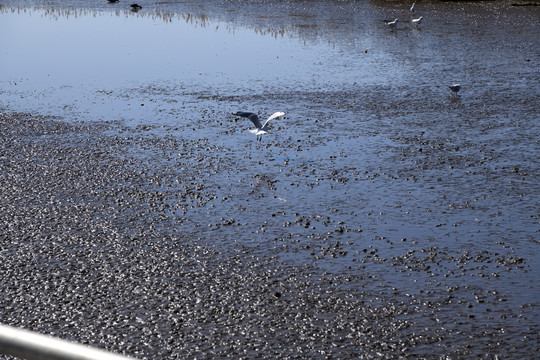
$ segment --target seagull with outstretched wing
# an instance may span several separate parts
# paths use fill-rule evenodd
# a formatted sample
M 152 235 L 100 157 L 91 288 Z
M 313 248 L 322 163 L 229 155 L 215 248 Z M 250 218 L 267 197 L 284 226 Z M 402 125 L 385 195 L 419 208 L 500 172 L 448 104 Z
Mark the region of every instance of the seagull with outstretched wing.
M 267 125 L 270 120 L 277 118 L 286 114 L 283 112 L 276 112 L 269 117 L 262 125 L 257 114 L 249 112 L 243 112 L 239 111 L 232 114 L 234 115 L 247 118 L 255 125 L 256 129 L 250 129 L 249 131 L 257 136 L 257 140 L 262 140 L 262 135 L 267 133 Z

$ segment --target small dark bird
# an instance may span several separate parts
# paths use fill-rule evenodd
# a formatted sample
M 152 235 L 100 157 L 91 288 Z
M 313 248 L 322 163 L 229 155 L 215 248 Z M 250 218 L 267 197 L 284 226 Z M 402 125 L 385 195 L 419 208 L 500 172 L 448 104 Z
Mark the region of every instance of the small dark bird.
M 120 0 L 108 0 L 109 3 L 116 3 Z
M 132 10 L 132 11 L 137 12 L 143 8 L 139 5 L 135 3 L 133 4 L 130 5 L 130 6 Z
M 461 85 L 459 84 L 454 84 L 450 86 L 449 87 L 451 91 L 452 91 L 455 96 L 457 96 L 457 94 L 461 89 Z

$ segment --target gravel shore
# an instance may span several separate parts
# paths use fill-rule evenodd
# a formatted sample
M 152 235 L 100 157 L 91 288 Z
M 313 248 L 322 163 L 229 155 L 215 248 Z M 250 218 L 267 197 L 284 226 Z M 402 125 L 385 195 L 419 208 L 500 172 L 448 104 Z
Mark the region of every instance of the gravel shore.
M 0 235 L 0 322 L 147 359 L 235 357 L 260 358 L 431 358 L 440 356 L 492 358 L 493 353 L 509 358 L 525 358 L 538 349 L 538 328 L 531 325 L 534 308 L 533 303 L 514 310 L 504 305 L 504 296 L 479 285 L 436 288 L 419 295 L 379 282 L 377 275 L 356 271 L 327 272 L 312 265 L 293 265 L 239 243 L 226 247 L 209 245 L 195 236 L 175 231 L 175 218 L 167 215 L 167 200 L 172 194 L 162 182 L 171 175 L 171 163 L 152 161 L 152 157 L 174 152 L 180 144 L 111 123 L 69 124 L 58 119 L 38 117 L 27 114 L 1 114 Z M 395 257 L 394 261 L 417 269 L 442 266 L 434 257 L 442 257 L 444 252 L 434 249 L 423 258 L 412 256 Z M 204 177 L 196 167 L 184 172 L 180 181 L 203 184 Z M 527 271 L 525 260 L 506 257 L 498 260 L 508 268 Z M 463 264 L 488 263 L 498 258 L 486 253 L 483 259 L 458 258 Z M 367 250 L 363 268 L 381 260 Z M 335 249 L 326 249 L 339 257 L 339 243 Z M 147 150 L 143 157 L 135 150 L 142 147 Z
M 242 358 L 281 359 L 532 359 L 540 351 L 539 202 L 539 39 L 538 6 L 512 6 L 512 2 L 421 2 L 411 14 L 409 2 L 391 1 L 140 1 L 141 11 L 131 12 L 129 3 L 10 0 L 0 6 L 0 26 L 9 30 L 1 43 L 0 78 L 0 322 L 144 359 Z M 272 121 L 261 142 L 249 133 L 251 122 L 231 114 L 238 111 L 257 111 L 261 119 L 278 110 L 287 114 Z M 459 95 L 449 91 L 453 83 L 461 83 Z M 419 15 L 425 17 L 419 27 L 410 22 Z M 383 24 L 399 17 L 395 30 Z

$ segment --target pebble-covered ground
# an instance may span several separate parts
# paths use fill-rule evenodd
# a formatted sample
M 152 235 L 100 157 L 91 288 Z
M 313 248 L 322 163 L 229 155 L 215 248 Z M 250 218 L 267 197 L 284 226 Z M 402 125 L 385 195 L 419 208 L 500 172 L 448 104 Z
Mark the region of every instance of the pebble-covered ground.
M 429 3 L 429 21 L 422 30 L 404 25 L 392 32 L 373 33 L 377 41 L 349 49 L 341 35 L 352 35 L 351 27 L 363 24 L 344 20 L 363 19 L 340 8 L 325 12 L 327 17 L 307 16 L 320 10 L 291 2 L 277 8 L 290 33 L 303 33 L 308 41 L 335 40 L 337 53 L 371 66 L 378 62 L 400 77 L 383 83 L 349 83 L 327 87 L 304 83 L 257 84 L 257 92 L 237 91 L 241 86 L 160 82 L 120 89 L 103 87 L 83 100 L 91 108 L 120 108 L 136 118 L 127 119 L 101 112 L 99 119 L 82 119 L 92 111 L 76 113 L 77 104 L 68 104 L 55 116 L 17 112 L 42 100 L 48 88 L 26 93 L 12 80 L 0 92 L 0 162 L 0 323 L 17 326 L 144 359 L 241 358 L 369 359 L 394 358 L 435 359 L 532 359 L 540 351 L 539 217 L 538 113 L 539 54 L 531 51 L 538 42 L 538 26 L 531 22 L 539 12 L 509 5 L 469 5 L 460 19 L 447 9 L 459 10 L 461 5 Z M 264 1 L 243 9 L 243 15 L 228 10 L 232 2 L 223 1 L 205 9 L 219 19 L 239 17 L 255 27 L 272 21 Z M 233 111 L 258 111 L 262 116 L 283 109 L 286 113 L 258 143 L 248 131 L 250 123 L 231 115 Z M 377 18 L 363 23 L 383 27 L 387 9 L 403 8 L 402 4 L 373 1 Z M 461 97 L 453 96 L 446 85 L 458 72 L 463 78 Z M 142 1 L 141 19 L 147 7 L 160 10 L 161 3 Z M 197 5 L 166 3 L 168 11 Z M 386 50 L 396 56 L 390 59 L 382 56 Z M 356 3 L 343 2 L 345 10 Z M 328 11 L 327 2 L 316 3 Z M 66 3 L 84 7 L 80 1 Z
M 234 220 L 206 217 L 216 237 L 223 236 L 219 228 L 236 227 L 236 231 L 224 232 L 229 246 L 218 246 L 210 236 L 203 239 L 175 230 L 189 212 L 182 207 L 205 208 L 215 195 L 206 189 L 206 166 L 195 165 L 177 173 L 178 160 L 196 163 L 202 152 L 189 141 L 156 137 L 138 129 L 128 129 L 116 124 L 68 124 L 60 120 L 21 114 L 2 114 L 1 233 L 1 321 L 143 358 L 243 357 L 284 358 L 394 358 L 403 356 L 432 358 L 438 356 L 527 358 L 539 348 L 536 303 L 524 302 L 517 307 L 508 304 L 508 294 L 498 290 L 498 277 L 519 277 L 530 270 L 529 259 L 512 256 L 512 251 L 479 251 L 477 247 L 453 253 L 438 246 L 423 248 L 410 244 L 410 250 L 384 259 L 373 246 L 349 255 L 350 245 L 340 242 L 339 233 L 355 230 L 336 227 L 322 237 L 310 236 L 296 242 L 292 238 L 285 250 L 266 245 L 247 245 L 235 240 L 234 233 L 243 229 Z M 348 259 L 352 265 L 339 271 L 327 271 L 314 260 L 302 263 L 280 260 L 279 252 L 311 252 L 313 259 Z M 423 283 L 419 291 L 381 281 L 384 272 L 410 272 Z M 288 214 L 292 226 L 307 228 L 322 220 Z M 188 144 L 192 150 L 180 160 L 171 155 Z M 251 180 L 254 186 L 271 186 L 263 177 Z M 153 161 L 166 156 L 176 160 Z

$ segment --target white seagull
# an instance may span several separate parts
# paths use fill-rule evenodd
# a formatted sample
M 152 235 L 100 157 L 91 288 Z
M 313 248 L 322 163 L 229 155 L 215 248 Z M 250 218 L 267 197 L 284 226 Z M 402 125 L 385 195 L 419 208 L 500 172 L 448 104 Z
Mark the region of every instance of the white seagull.
M 387 26 L 393 29 L 395 27 L 398 20 L 397 18 L 393 21 L 385 23 Z
M 416 19 L 412 19 L 412 23 L 416 25 L 417 26 L 419 25 L 422 20 L 423 17 L 421 15 L 420 17 Z
M 459 84 L 454 84 L 450 86 L 449 85 L 450 90 L 457 96 L 457 94 L 461 89 L 461 85 Z
M 410 9 L 411 12 L 414 12 L 415 8 L 415 3 L 413 3 Z
M 241 112 L 239 111 L 232 114 L 241 117 L 245 117 L 252 121 L 256 128 L 257 129 L 250 129 L 249 131 L 257 136 L 257 140 L 262 140 L 262 135 L 267 133 L 267 125 L 270 120 L 277 118 L 286 114 L 283 112 L 276 112 L 272 114 L 262 125 L 257 114 L 249 112 Z

